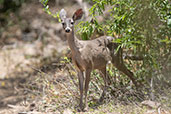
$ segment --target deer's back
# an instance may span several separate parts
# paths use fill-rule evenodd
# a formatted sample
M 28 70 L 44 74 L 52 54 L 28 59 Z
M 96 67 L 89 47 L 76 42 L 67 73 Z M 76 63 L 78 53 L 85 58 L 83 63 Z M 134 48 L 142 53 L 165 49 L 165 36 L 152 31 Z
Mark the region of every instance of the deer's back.
M 105 67 L 108 61 L 112 61 L 112 56 L 111 56 L 113 52 L 112 51 L 112 43 L 113 45 L 112 40 L 115 38 L 111 37 L 102 36 L 102 37 L 92 40 L 84 41 L 80 41 L 80 46 L 81 44 L 79 51 L 80 54 L 76 54 L 81 56 L 75 56 L 76 64 L 77 62 L 78 66 L 82 66 L 86 69 L 88 67 L 95 69 L 99 69 Z

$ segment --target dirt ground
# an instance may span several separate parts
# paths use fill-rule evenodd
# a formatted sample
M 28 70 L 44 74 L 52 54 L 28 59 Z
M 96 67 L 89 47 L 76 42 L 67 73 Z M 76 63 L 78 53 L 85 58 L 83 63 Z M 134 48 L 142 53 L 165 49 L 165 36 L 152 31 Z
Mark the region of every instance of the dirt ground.
M 23 4 L 21 8 L 17 14 L 11 13 L 9 18 L 5 24 L 9 24 L 2 33 L 0 41 L 0 114 L 54 114 L 63 113 L 67 114 L 76 113 L 75 108 L 78 104 L 77 103 L 79 95 L 77 86 L 77 82 L 74 69 L 71 64 L 63 65 L 67 61 L 62 57 L 68 53 L 68 48 L 65 36 L 62 30 L 62 26 L 58 21 L 47 14 L 42 10 L 42 5 L 37 1 L 34 2 Z M 93 111 L 87 113 L 101 113 L 116 114 L 120 113 L 124 114 L 128 113 L 141 113 L 156 114 L 160 111 L 163 114 L 169 114 L 169 111 L 159 107 L 148 110 L 148 109 L 136 107 L 130 107 L 128 106 L 124 107 L 111 104 L 105 105 L 105 104 L 98 107 L 94 106 L 92 102 Z M 58 5 L 51 4 L 51 11 L 54 13 L 62 8 L 64 8 L 69 11 L 69 16 L 80 6 L 74 2 L 69 2 L 67 6 L 62 4 Z M 92 101 L 96 100 L 95 96 L 92 92 L 93 96 L 89 96 Z M 131 112 L 129 110 L 130 108 L 136 108 Z M 72 69 L 72 71 L 68 73 L 68 69 Z M 69 8 L 70 5 L 73 8 Z M 72 109 L 68 109 L 69 106 Z M 54 104 L 57 102 L 59 104 Z M 101 92 L 99 89 L 99 93 Z
M 9 109 L 9 105 L 15 105 L 20 104 L 26 100 L 26 93 L 19 91 L 24 88 L 23 86 L 28 80 L 37 75 L 38 69 L 46 69 L 47 71 L 46 65 L 51 63 L 58 63 L 61 55 L 64 55 L 65 51 L 68 47 L 63 34 L 61 31 L 61 25 L 57 21 L 57 20 L 51 17 L 45 13 L 42 9 L 42 5 L 37 1 L 23 4 L 22 7 L 17 14 L 11 13 L 7 23 L 11 25 L 5 28 L 3 33 L 2 33 L 0 42 L 1 46 L 0 51 L 0 114 L 9 113 L 10 112 L 5 112 Z M 56 12 L 61 8 L 59 7 L 52 7 L 52 11 Z M 52 62 L 51 58 L 52 59 L 56 62 Z M 56 71 L 56 68 L 52 70 Z

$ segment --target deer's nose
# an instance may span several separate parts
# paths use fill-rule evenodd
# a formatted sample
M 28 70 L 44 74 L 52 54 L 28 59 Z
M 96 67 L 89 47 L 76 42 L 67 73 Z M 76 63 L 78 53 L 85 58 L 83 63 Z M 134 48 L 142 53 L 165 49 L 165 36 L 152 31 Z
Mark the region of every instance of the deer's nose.
M 66 27 L 65 32 L 69 33 L 70 32 L 70 28 L 67 28 Z

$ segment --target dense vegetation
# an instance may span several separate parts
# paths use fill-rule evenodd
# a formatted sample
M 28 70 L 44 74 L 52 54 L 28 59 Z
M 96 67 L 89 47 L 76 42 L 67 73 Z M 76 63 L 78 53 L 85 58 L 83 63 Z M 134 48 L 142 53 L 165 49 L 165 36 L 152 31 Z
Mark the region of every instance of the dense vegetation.
M 171 32 L 171 4 L 169 0 L 122 0 L 87 0 L 87 2 L 93 4 L 89 10 L 91 18 L 92 16 L 93 23 L 89 21 L 80 22 L 80 24 L 76 27 L 80 28 L 78 32 L 79 32 L 83 39 L 90 39 L 92 34 L 96 31 L 99 33 L 116 37 L 116 35 L 120 37 L 114 42 L 120 43 L 120 46 L 125 48 L 125 52 L 131 53 L 135 55 L 140 55 L 144 58 L 142 62 L 137 62 L 129 61 L 129 65 L 131 69 L 133 69 L 135 74 L 139 80 L 149 83 L 151 80 L 155 79 L 155 81 L 161 81 L 162 79 L 164 85 L 170 84 L 169 69 L 171 65 L 170 53 L 171 49 L 171 42 L 170 38 Z M 103 12 L 108 6 L 108 17 L 103 17 L 105 19 L 100 23 L 97 18 L 100 14 L 103 16 Z M 45 7 L 45 11 L 52 15 L 50 11 L 49 12 L 48 0 L 41 0 Z
M 170 68 L 171 58 L 170 60 L 171 42 L 170 38 L 171 32 L 171 14 L 170 10 L 171 6 L 170 1 L 166 0 L 138 0 L 140 1 L 132 0 L 113 0 L 115 1 L 109 0 L 94 0 L 95 4 L 91 7 L 90 12 L 96 21 L 95 15 L 102 15 L 107 5 L 113 6 L 109 9 L 110 15 L 102 24 L 97 22 L 93 25 L 89 27 L 89 23 L 84 24 L 83 29 L 79 32 L 86 33 L 85 35 L 89 36 L 88 34 L 96 28 L 97 30 L 101 30 L 105 32 L 105 34 L 113 36 L 117 34 L 121 36 L 121 38 L 117 39 L 116 42 L 121 43 L 121 47 L 125 47 L 126 51 L 131 50 L 133 54 L 143 55 L 144 59 L 141 63 L 133 63 L 131 67 L 137 66 L 135 72 L 138 79 L 148 81 L 154 78 L 157 80 L 165 80 L 164 83 L 171 83 L 170 80 L 169 73 L 170 71 L 166 68 Z

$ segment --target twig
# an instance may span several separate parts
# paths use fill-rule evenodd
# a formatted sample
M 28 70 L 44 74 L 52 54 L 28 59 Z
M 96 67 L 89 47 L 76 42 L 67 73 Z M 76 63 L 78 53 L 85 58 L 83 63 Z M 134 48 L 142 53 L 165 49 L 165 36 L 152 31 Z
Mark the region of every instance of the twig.
M 39 71 L 37 72 L 45 74 L 49 76 L 50 76 L 50 75 L 34 67 L 30 65 L 29 67 L 36 71 Z

